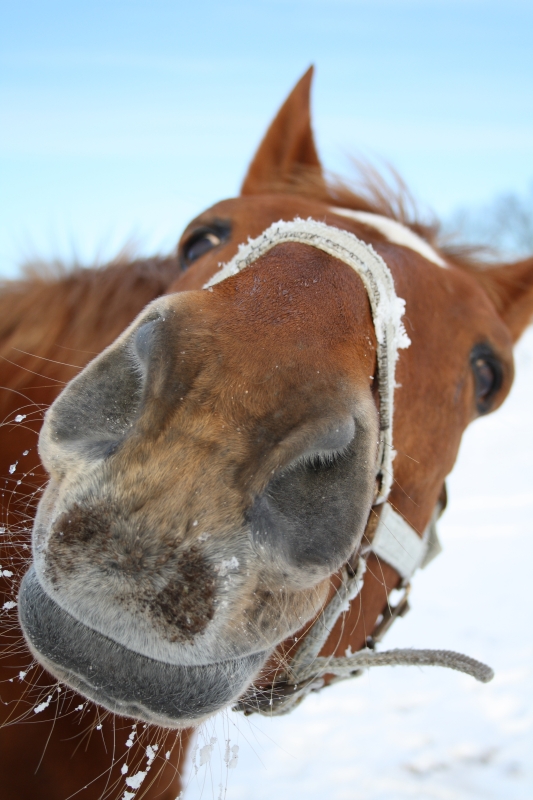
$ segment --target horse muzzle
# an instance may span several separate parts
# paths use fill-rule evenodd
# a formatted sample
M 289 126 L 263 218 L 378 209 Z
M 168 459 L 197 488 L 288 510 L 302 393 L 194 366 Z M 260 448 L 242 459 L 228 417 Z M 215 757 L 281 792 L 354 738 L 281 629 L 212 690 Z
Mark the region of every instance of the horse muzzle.
M 183 666 L 162 662 L 137 653 L 84 625 L 59 606 L 44 590 L 38 580 L 35 570 L 32 566 L 22 580 L 19 596 L 19 617 L 21 626 L 33 654 L 55 677 L 114 713 L 137 718 L 149 723 L 171 728 L 183 728 L 195 725 L 237 699 L 251 683 L 268 658 L 269 652 L 260 652 L 210 664 Z

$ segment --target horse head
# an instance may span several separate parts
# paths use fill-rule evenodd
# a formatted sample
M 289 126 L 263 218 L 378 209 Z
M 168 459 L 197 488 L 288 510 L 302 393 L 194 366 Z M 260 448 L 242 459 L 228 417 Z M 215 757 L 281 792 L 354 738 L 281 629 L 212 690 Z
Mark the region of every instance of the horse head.
M 23 581 L 20 598 L 21 623 L 33 653 L 54 675 L 113 711 L 171 727 L 192 725 L 239 698 L 267 667 L 275 669 L 335 593 L 342 565 L 355 560 L 369 539 L 385 500 L 420 536 L 426 530 L 453 465 L 463 431 L 473 419 L 498 407 L 508 393 L 513 377 L 512 345 L 533 312 L 532 261 L 483 271 L 436 248 L 414 228 L 360 198 L 334 195 L 323 175 L 310 128 L 308 72 L 282 107 L 254 158 L 238 198 L 219 203 L 191 222 L 178 245 L 183 271 L 167 295 L 151 303 L 132 325 L 66 387 L 47 413 L 40 440 L 40 456 L 51 478 L 38 509 L 33 536 L 33 565 Z M 235 258 L 238 245 L 259 236 L 278 221 L 313 220 L 360 243 L 390 272 L 396 297 L 405 302 L 397 364 L 380 359 L 382 315 L 376 313 L 364 276 L 337 254 L 301 240 L 277 241 L 220 281 L 220 265 Z M 369 634 L 391 588 L 402 578 L 387 563 L 380 563 Z M 329 642 L 329 654 L 363 646 L 364 619 Z M 392 369 L 394 440 L 387 439 L 383 372 Z

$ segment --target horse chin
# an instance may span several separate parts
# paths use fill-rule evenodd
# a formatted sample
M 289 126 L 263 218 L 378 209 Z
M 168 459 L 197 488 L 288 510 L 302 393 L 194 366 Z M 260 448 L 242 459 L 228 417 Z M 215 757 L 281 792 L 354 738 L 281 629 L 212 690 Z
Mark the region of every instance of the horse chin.
M 22 580 L 19 596 L 19 617 L 22 629 L 33 654 L 56 678 L 112 712 L 168 728 L 183 728 L 196 725 L 239 698 L 256 677 L 270 655 L 270 651 L 259 652 L 233 659 L 195 666 L 183 666 L 162 662 L 137 653 L 79 622 L 53 600 L 40 585 L 35 570 L 32 566 Z

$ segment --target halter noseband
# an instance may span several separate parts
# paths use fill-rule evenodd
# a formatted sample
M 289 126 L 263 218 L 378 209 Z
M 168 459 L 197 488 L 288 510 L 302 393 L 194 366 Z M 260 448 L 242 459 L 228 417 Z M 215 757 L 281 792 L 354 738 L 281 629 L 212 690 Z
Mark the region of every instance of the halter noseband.
M 309 219 L 305 220 L 297 218 L 291 222 L 280 221 L 272 225 L 257 238 L 240 247 L 236 256 L 211 278 L 204 288 L 208 288 L 240 272 L 274 247 L 282 243 L 293 242 L 309 245 L 325 252 L 346 263 L 359 275 L 366 289 L 370 302 L 377 343 L 378 386 L 380 401 L 380 437 L 377 461 L 378 493 L 374 503 L 378 504 L 386 501 L 393 482 L 393 458 L 392 436 L 395 378 L 395 368 L 399 349 L 409 347 L 410 343 L 402 321 L 406 302 L 396 295 L 394 283 L 390 269 L 370 245 L 360 240 L 353 233 Z
M 464 655 L 450 651 L 404 649 L 378 653 L 368 648 L 344 657 L 323 657 L 319 656 L 337 620 L 361 591 L 368 553 L 373 552 L 396 571 L 406 589 L 404 597 L 396 607 L 389 611 L 386 627 L 407 608 L 406 598 L 409 588 L 409 580 L 418 567 L 424 567 L 441 550 L 436 531 L 436 521 L 443 507 L 439 503 L 422 538 L 387 501 L 393 482 L 393 426 L 395 370 L 399 349 L 410 347 L 410 342 L 402 321 L 406 302 L 397 296 L 391 271 L 371 245 L 362 241 L 350 232 L 309 219 L 296 218 L 291 222 L 280 221 L 272 225 L 258 237 L 239 247 L 237 254 L 210 279 L 204 288 L 212 291 L 212 286 L 237 274 L 279 244 L 290 242 L 305 244 L 323 251 L 349 265 L 360 277 L 368 294 L 377 342 L 378 387 L 380 402 L 380 438 L 376 463 L 378 486 L 374 506 L 383 504 L 370 549 L 365 553 L 359 551 L 356 568 L 346 564 L 343 569 L 341 585 L 311 627 L 285 671 L 267 691 L 252 687 L 234 708 L 248 713 L 259 712 L 269 716 L 287 713 L 311 691 L 316 691 L 325 685 L 324 677 L 333 675 L 331 682 L 359 675 L 363 668 L 382 665 L 438 665 L 462 671 L 483 682 L 491 681 L 493 673 L 489 667 Z

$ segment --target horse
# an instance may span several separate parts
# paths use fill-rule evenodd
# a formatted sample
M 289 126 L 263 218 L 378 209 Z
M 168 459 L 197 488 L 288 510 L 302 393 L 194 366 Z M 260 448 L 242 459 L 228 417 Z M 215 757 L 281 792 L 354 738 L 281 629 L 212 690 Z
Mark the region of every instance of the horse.
M 117 261 L 104 270 L 77 271 L 53 278 L 37 274 L 3 289 L 0 337 L 5 374 L 3 472 L 7 477 L 3 524 L 12 532 L 1 554 L 8 573 L 27 568 L 18 597 L 20 623 L 34 661 L 32 683 L 26 682 L 20 628 L 7 631 L 2 698 L 9 721 L 28 709 L 55 723 L 39 774 L 28 772 L 28 752 L 42 754 L 49 726 L 20 727 L 24 747 L 11 726 L 1 730 L 5 798 L 58 799 L 81 788 L 80 797 L 109 796 L 124 789 L 124 763 L 105 770 L 120 734 L 135 748 L 133 731 L 153 725 L 181 732 L 178 746 L 150 750 L 148 768 L 156 758 L 160 771 L 143 796 L 175 798 L 191 729 L 220 709 L 237 703 L 244 712 L 284 713 L 302 700 L 307 692 L 381 661 L 375 645 L 407 602 L 392 607 L 388 597 L 436 552 L 435 520 L 446 504 L 445 479 L 454 464 L 463 431 L 471 421 L 500 407 L 513 380 L 512 348 L 533 315 L 533 259 L 490 266 L 463 250 L 439 245 L 437 227 L 412 218 L 405 193 L 396 197 L 370 176 L 365 192 L 325 178 L 310 128 L 310 70 L 300 80 L 276 116 L 250 165 L 239 197 L 221 202 L 199 215 L 184 231 L 175 256 L 139 262 Z M 118 731 L 96 715 L 69 769 L 64 768 L 65 741 L 78 732 L 88 697 L 118 717 Z M 416 663 L 446 663 L 486 680 L 491 673 L 478 664 L 448 656 L 439 660 L 423 651 Z M 29 569 L 29 530 L 38 496 Z M 60 693 L 64 683 L 82 695 Z

